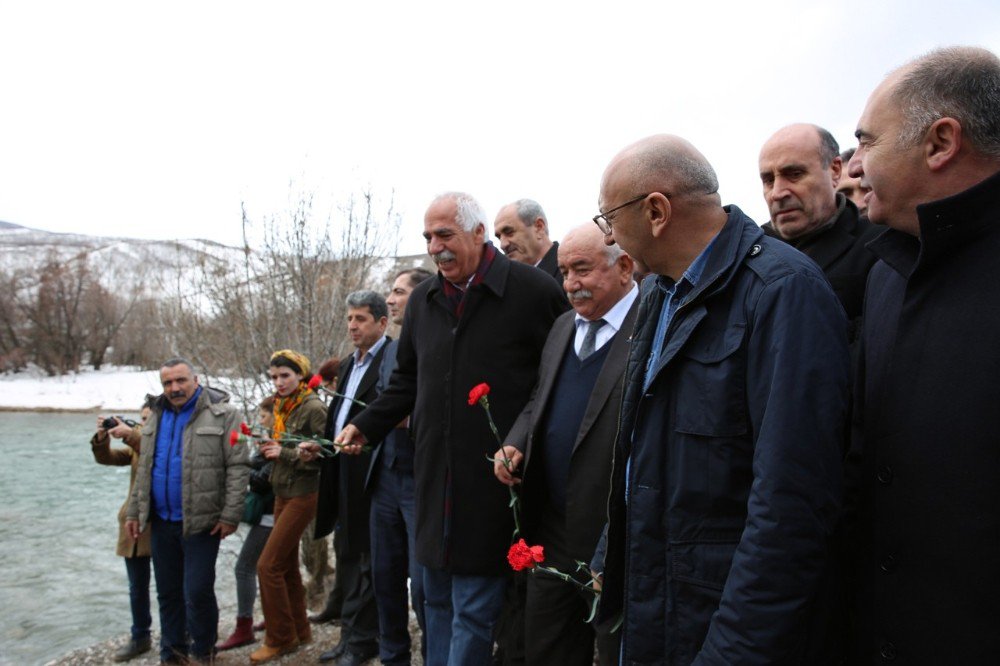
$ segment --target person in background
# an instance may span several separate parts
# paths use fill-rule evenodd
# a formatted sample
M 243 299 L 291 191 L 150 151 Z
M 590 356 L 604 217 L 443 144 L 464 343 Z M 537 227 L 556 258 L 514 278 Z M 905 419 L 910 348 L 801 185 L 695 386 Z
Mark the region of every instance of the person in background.
M 309 615 L 309 621 L 315 623 L 339 622 L 343 603 L 343 590 L 336 566 L 332 570 L 329 563 L 329 548 L 326 538 L 314 538 L 315 531 L 315 518 L 302 537 L 302 553 L 303 563 L 311 577 L 307 590 L 307 597 L 312 607 L 316 592 L 325 592 L 325 581 L 332 571 L 333 575 L 332 587 L 326 595 L 324 607 L 320 612 Z M 341 361 L 335 356 L 324 361 L 319 367 L 316 373 L 321 379 L 320 397 L 329 405 L 337 386 L 337 377 Z M 335 553 L 337 549 L 337 537 L 335 532 L 333 537 Z
M 410 421 L 407 417 L 374 448 L 365 483 L 366 490 L 371 496 L 370 532 L 371 541 L 372 578 L 379 621 L 379 659 L 384 664 L 409 664 L 411 643 L 407 594 L 407 577 L 412 605 L 421 633 L 422 655 L 426 647 L 422 566 L 415 559 L 415 504 L 413 463 L 414 445 L 410 433 Z M 398 272 L 386 300 L 391 322 L 401 327 L 410 293 L 421 282 L 432 277 L 430 272 L 419 267 Z M 390 340 L 386 345 L 375 389 L 379 393 L 387 387 L 396 364 L 397 340 Z
M 115 417 L 116 426 L 105 430 L 104 423 L 109 416 L 97 416 L 97 431 L 90 441 L 94 458 L 98 464 L 116 466 L 131 466 L 129 490 L 124 503 L 118 513 L 119 530 L 116 554 L 124 558 L 129 583 L 129 593 L 132 622 L 130 640 L 114 654 L 113 659 L 117 662 L 126 661 L 151 650 L 151 619 L 149 588 L 151 556 L 150 535 L 148 531 L 140 535 L 138 540 L 132 539 L 125 529 L 125 519 L 128 500 L 135 483 L 141 438 L 141 427 L 149 417 L 154 396 L 147 395 L 141 410 L 141 423 L 133 428 Z M 122 440 L 128 446 L 111 448 L 110 437 Z
M 546 214 L 539 203 L 530 199 L 520 199 L 501 208 L 494 222 L 494 231 L 502 250 L 510 260 L 534 266 L 550 275 L 561 284 L 562 280 L 557 264 L 558 243 L 550 240 Z
M 214 589 L 216 560 L 221 541 L 236 529 L 242 516 L 249 471 L 246 447 L 240 443 L 230 444 L 230 433 L 239 429 L 240 417 L 226 393 L 211 387 L 202 387 L 190 361 L 176 357 L 166 361 L 159 371 L 164 393 L 154 402 L 152 416 L 142 429 L 140 459 L 126 517 L 126 529 L 134 540 L 148 527 L 151 531 L 151 545 L 161 626 L 160 659 L 165 663 L 210 662 L 213 658 L 217 637 L 218 607 Z
M 255 446 L 250 455 L 250 471 L 248 497 L 254 496 L 264 509 L 262 515 L 255 517 L 245 538 L 234 568 L 237 594 L 237 616 L 234 631 L 226 640 L 216 646 L 218 650 L 222 651 L 254 643 L 253 609 L 257 592 L 257 563 L 274 525 L 273 507 L 274 501 L 270 478 L 274 462 L 267 460 Z M 258 405 L 257 424 L 268 430 L 273 428 L 273 412 L 275 400 L 273 396 L 268 396 Z
M 849 339 L 853 342 L 859 330 L 862 306 L 868 273 L 877 258 L 864 246 L 884 230 L 862 218 L 853 202 L 835 189 L 846 171 L 838 153 L 839 145 L 827 130 L 811 124 L 793 124 L 779 130 L 766 141 L 759 154 L 759 173 L 771 220 L 762 226 L 765 234 L 782 240 L 808 256 L 820 266 L 844 308 L 851 325 Z
M 322 435 L 326 421 L 326 405 L 308 385 L 311 375 L 309 358 L 293 350 L 285 349 L 272 353 L 268 371 L 275 390 L 274 417 L 271 439 L 260 446 L 261 455 L 274 463 L 270 480 L 275 497 L 274 522 L 271 533 L 258 560 L 257 569 L 266 631 L 264 644 L 250 656 L 251 662 L 256 664 L 268 662 L 296 650 L 301 645 L 311 643 L 312 635 L 306 612 L 305 591 L 301 579 L 298 554 L 301 535 L 315 516 L 319 479 L 319 465 L 317 461 L 300 459 L 295 441 L 289 444 L 281 440 L 284 435 L 311 437 Z
M 855 152 L 856 149 L 852 147 L 845 150 L 840 154 L 842 165 L 840 180 L 837 185 L 837 192 L 843 194 L 856 205 L 859 215 L 867 217 L 867 208 L 866 197 L 867 193 L 871 191 L 871 188 L 861 184 L 861 178 L 851 176 L 848 172 L 848 165 Z

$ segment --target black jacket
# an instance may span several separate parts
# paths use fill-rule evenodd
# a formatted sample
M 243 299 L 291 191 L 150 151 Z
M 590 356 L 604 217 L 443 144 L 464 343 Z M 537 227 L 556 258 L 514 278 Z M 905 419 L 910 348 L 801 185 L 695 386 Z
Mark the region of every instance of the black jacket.
M 856 206 L 842 194 L 837 193 L 838 213 L 833 224 L 814 233 L 786 241 L 815 261 L 823 271 L 852 323 L 851 340 L 855 338 L 859 328 L 867 276 L 877 258 L 865 245 L 881 234 L 886 228 L 874 225 L 864 217 L 860 217 Z M 767 235 L 781 239 L 769 221 L 763 227 Z
M 556 280 L 558 285 L 561 287 L 563 283 L 563 278 L 561 272 L 558 267 L 557 260 L 559 242 L 553 242 L 550 248 L 538 263 L 537 268 L 552 276 Z
M 831 567 L 829 541 L 839 514 L 848 392 L 847 322 L 843 310 L 816 264 L 784 244 L 766 237 L 751 219 L 732 205 L 727 222 L 715 240 L 700 280 L 675 311 L 648 389 L 642 386 L 664 295 L 653 276 L 645 281 L 625 377 L 625 389 L 613 471 L 601 620 L 613 620 L 624 609 L 622 664 L 816 664 L 824 651 L 823 638 L 813 634 L 814 616 L 829 608 L 820 587 Z
M 920 239 L 891 229 L 870 246 L 881 259 L 870 275 L 861 345 L 862 361 L 855 395 L 856 443 L 862 455 L 860 520 L 856 537 L 860 592 L 853 664 L 881 663 L 891 657 L 901 664 L 1000 664 L 1000 467 L 1000 177 L 998 173 L 963 193 L 918 207 Z
M 354 555 L 370 551 L 369 522 L 370 497 L 364 492 L 365 479 L 371 457 L 371 451 L 355 455 L 339 455 L 322 460 L 315 532 L 316 539 L 329 534 L 339 521 L 338 547 L 342 553 Z M 361 380 L 353 398 L 369 405 L 377 396 L 376 385 L 382 360 L 388 341 L 375 355 Z M 326 437 L 332 440 L 339 433 L 335 432 L 338 413 L 345 398 L 334 397 L 327 412 Z M 341 362 L 338 374 L 338 389 L 346 386 L 355 361 L 353 352 Z M 348 412 L 346 424 L 363 409 L 359 404 L 353 402 Z
M 397 367 L 385 392 L 351 422 L 371 441 L 381 440 L 404 416 L 411 414 L 415 445 L 414 466 L 417 522 L 416 555 L 422 565 L 459 574 L 499 575 L 509 568 L 505 560 L 513 528 L 507 489 L 494 479 L 492 465 L 486 458 L 499 449 L 481 406 L 467 404 L 469 390 L 483 381 L 492 386 L 489 398 L 492 414 L 501 436 L 506 434 L 531 394 L 545 337 L 557 316 L 568 307 L 561 289 L 545 273 L 497 254 L 481 283 L 470 287 L 461 319 L 456 319 L 444 299 L 440 275 L 415 287 L 409 298 L 397 350 Z

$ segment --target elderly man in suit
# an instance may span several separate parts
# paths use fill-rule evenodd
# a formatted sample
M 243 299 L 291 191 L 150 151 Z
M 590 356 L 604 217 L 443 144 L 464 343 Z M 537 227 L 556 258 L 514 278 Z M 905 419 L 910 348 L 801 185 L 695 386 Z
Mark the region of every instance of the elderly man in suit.
M 554 242 L 550 239 L 546 214 L 539 203 L 531 199 L 520 199 L 501 208 L 494 222 L 494 231 L 504 253 L 509 259 L 537 267 L 558 281 L 563 281 L 557 265 L 558 242 Z
M 525 535 L 529 542 L 545 546 L 546 563 L 568 573 L 576 571 L 576 561 L 590 562 L 604 523 L 623 374 L 636 313 L 638 289 L 633 279 L 633 260 L 617 245 L 605 246 L 602 232 L 590 223 L 569 232 L 558 250 L 558 264 L 573 311 L 565 313 L 555 322 L 546 342 L 533 395 L 508 434 L 504 450 L 496 452 L 494 473 L 507 486 L 521 482 L 511 472 L 523 471 L 523 506 Z M 526 613 L 526 658 L 528 664 L 592 664 L 595 632 L 586 621 L 590 602 L 575 586 L 556 577 L 539 574 L 528 577 Z M 617 662 L 617 651 L 606 633 L 597 637 L 602 664 Z

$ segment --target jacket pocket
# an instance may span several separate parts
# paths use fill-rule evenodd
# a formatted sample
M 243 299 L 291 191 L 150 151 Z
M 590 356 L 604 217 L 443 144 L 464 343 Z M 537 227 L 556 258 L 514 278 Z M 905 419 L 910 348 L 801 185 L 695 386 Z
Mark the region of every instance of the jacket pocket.
M 674 429 L 680 433 L 710 437 L 734 437 L 746 434 L 748 430 L 745 388 L 746 381 L 745 354 L 741 353 L 746 325 L 738 324 L 722 330 L 708 329 L 700 332 L 686 347 L 682 355 L 679 377 L 676 383 L 678 394 L 674 419 Z
M 698 652 L 707 634 L 711 618 L 719 606 L 737 544 L 737 540 L 715 542 L 681 543 L 671 544 L 672 558 L 671 567 L 672 585 L 678 642 L 677 647 L 678 663 L 690 663 Z

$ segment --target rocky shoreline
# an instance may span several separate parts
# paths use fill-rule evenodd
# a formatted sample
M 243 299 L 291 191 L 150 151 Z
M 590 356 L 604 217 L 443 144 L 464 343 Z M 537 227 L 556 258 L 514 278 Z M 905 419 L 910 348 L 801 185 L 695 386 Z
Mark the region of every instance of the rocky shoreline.
M 336 645 L 340 639 L 341 631 L 339 623 L 331 624 L 313 625 L 313 639 L 311 643 L 301 647 L 295 652 L 269 663 L 281 665 L 316 664 L 321 654 Z M 128 640 L 127 635 L 78 649 L 54 660 L 46 662 L 45 666 L 96 666 L 116 663 L 112 659 L 116 650 Z M 234 664 L 250 664 L 250 654 L 258 648 L 263 637 L 263 632 L 256 632 L 258 641 L 250 645 L 219 653 L 215 661 L 219 665 Z M 158 649 L 159 633 L 153 631 L 153 648 L 148 652 L 125 663 L 134 666 L 154 666 L 159 664 Z M 412 664 L 419 666 L 423 664 L 419 651 L 419 630 L 411 614 L 411 636 L 415 639 L 412 648 Z M 233 628 L 231 623 L 220 623 L 219 632 L 220 640 L 229 635 Z M 379 663 L 372 659 L 371 664 Z

